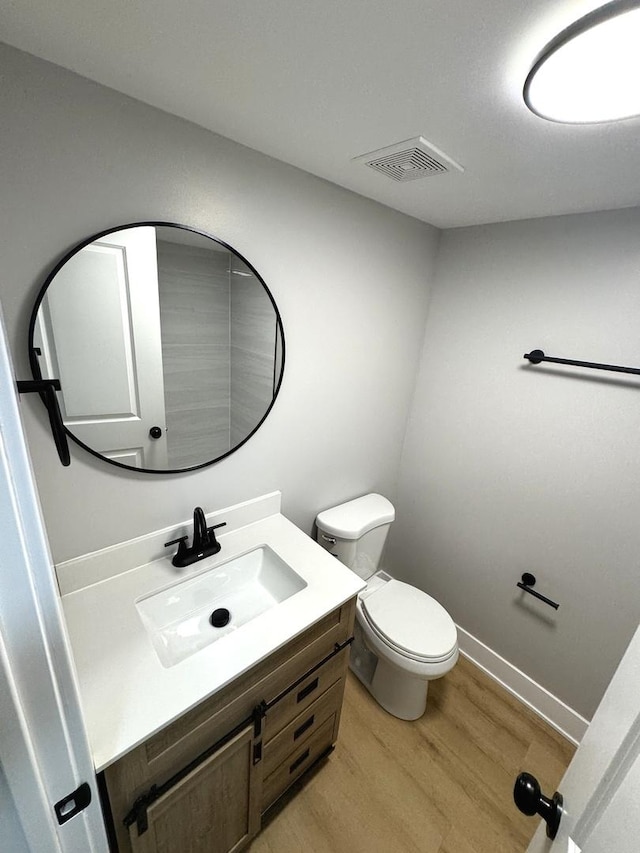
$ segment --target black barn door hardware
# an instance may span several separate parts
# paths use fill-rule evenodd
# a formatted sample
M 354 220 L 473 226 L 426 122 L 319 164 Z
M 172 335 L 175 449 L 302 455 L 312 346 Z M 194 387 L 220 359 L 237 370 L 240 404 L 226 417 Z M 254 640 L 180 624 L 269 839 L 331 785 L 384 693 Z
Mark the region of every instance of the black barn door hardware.
M 531 774 L 524 772 L 516 778 L 513 794 L 515 804 L 522 813 L 528 816 L 538 815 L 547 823 L 546 834 L 551 840 L 556 837 L 563 811 L 563 797 L 559 792 L 555 792 L 552 798 L 548 798 L 541 793 L 540 786 L 536 778 Z
M 636 368 L 620 366 L 576 360 L 559 358 L 546 356 L 542 350 L 532 350 L 529 354 L 524 354 L 524 358 L 529 360 L 531 364 L 538 364 L 542 362 L 547 362 L 566 365 L 582 367 L 601 370 L 631 374 L 640 375 L 640 368 Z
M 555 602 L 531 588 L 536 584 L 536 577 L 532 574 L 527 572 L 522 575 L 521 581 L 517 583 L 517 587 L 530 594 L 557 610 L 559 608 L 559 604 Z
M 47 410 L 50 424 L 54 440 L 60 461 L 65 467 L 70 465 L 70 456 L 66 433 L 55 392 L 61 389 L 60 381 L 56 379 L 41 379 L 33 380 L 17 381 L 17 389 L 20 394 L 35 392 L 39 393 Z

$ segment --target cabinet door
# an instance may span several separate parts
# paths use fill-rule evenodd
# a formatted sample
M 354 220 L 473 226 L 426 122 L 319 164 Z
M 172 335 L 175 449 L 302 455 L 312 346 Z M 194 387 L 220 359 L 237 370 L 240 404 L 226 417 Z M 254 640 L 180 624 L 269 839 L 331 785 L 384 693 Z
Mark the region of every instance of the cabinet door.
M 253 765 L 254 729 L 250 725 L 151 805 L 147 811 L 148 829 L 140 836 L 134 823 L 130 829 L 132 853 L 229 853 L 242 850 L 260 827 L 262 764 Z

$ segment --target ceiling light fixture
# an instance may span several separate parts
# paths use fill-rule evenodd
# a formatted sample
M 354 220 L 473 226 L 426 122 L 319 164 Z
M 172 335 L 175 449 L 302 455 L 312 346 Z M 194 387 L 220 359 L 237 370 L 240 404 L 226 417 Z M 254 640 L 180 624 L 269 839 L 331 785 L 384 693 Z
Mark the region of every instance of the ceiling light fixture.
M 566 123 L 598 123 L 640 116 L 640 0 L 614 0 L 577 21 L 562 32 L 546 46 L 526 78 L 523 95 L 526 104 L 535 114 L 552 121 Z

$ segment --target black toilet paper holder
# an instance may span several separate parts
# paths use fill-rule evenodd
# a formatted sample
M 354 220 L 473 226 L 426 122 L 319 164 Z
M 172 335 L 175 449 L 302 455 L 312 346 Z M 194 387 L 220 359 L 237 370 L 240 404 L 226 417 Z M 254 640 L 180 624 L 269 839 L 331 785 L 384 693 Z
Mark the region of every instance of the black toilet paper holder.
M 559 608 L 559 604 L 531 588 L 536 584 L 536 578 L 532 573 L 524 572 L 521 578 L 521 581 L 517 583 L 517 587 L 530 594 L 557 610 Z

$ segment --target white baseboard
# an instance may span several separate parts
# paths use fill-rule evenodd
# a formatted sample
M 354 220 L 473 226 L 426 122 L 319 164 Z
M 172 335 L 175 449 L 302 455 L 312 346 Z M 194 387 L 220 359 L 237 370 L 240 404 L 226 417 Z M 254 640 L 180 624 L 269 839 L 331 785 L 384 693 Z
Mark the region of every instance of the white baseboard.
M 458 641 L 460 652 L 572 743 L 578 746 L 589 724 L 587 720 L 528 676 L 468 632 L 456 625 L 458 632 Z

